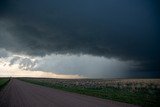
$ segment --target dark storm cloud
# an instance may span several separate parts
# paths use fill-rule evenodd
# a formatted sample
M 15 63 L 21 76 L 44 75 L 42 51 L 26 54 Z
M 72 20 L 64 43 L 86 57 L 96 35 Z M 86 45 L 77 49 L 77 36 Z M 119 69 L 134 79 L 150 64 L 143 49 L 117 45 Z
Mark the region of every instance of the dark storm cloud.
M 0 0 L 0 13 L 4 12 L 8 7 L 9 3 L 10 0 Z
M 65 0 L 5 0 L 1 0 L 0 3 L 1 8 L 0 13 L 5 14 L 0 17 L 1 24 L 0 27 L 0 47 L 5 48 L 8 50 L 15 52 L 20 52 L 31 55 L 40 55 L 40 56 L 53 53 L 67 53 L 80 54 L 78 53 L 109 57 L 114 57 L 118 58 L 122 60 L 134 60 L 142 62 L 142 70 L 160 70 L 159 64 L 160 62 L 160 47 L 159 49 L 160 44 L 158 43 L 160 39 L 159 34 L 159 20 L 160 16 L 159 11 L 159 2 L 155 0 L 122 0 L 124 1 L 116 0 L 82 0 L 78 1 L 74 0 L 69 1 Z

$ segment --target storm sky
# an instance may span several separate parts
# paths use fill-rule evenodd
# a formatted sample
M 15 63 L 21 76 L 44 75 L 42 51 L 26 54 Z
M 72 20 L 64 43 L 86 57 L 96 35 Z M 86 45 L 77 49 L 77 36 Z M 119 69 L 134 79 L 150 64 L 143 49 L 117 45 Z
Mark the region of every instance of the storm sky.
M 20 72 L 25 72 L 25 75 L 29 76 L 36 75 L 35 72 L 51 73 L 57 76 L 58 75 L 63 76 L 63 75 L 79 77 L 100 78 L 117 78 L 124 77 L 128 78 L 133 77 L 141 77 L 143 78 L 148 77 L 152 78 L 156 77 L 160 77 L 160 12 L 158 0 L 80 0 L 0 0 L 0 75 L 9 76 L 19 75 Z M 49 74 L 41 74 L 40 76 L 45 76 Z

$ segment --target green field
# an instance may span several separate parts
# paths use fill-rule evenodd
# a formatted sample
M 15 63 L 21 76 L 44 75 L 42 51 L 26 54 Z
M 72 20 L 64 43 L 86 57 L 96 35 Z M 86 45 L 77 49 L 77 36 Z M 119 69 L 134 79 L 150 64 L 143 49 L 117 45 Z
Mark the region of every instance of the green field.
M 21 80 L 32 83 L 36 84 L 53 88 L 60 89 L 66 91 L 93 96 L 105 99 L 108 99 L 117 101 L 124 102 L 132 104 L 139 105 L 146 107 L 156 107 L 160 106 L 160 88 L 159 83 L 160 85 L 160 80 L 158 79 L 154 80 L 150 79 L 142 80 L 133 79 L 123 80 L 105 80 L 85 79 L 68 79 L 70 80 L 64 79 L 45 79 L 25 78 L 21 78 Z
M 0 78 L 0 90 L 8 83 L 10 79 L 8 78 Z

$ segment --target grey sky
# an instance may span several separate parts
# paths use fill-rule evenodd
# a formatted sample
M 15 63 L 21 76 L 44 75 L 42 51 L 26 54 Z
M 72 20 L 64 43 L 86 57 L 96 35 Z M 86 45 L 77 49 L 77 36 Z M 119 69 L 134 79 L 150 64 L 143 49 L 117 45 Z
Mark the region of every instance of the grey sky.
M 159 68 L 160 60 L 160 42 L 159 44 L 160 36 L 159 38 L 160 32 L 160 20 L 159 22 L 160 17 L 159 4 L 158 0 L 122 0 L 124 1 L 116 0 L 79 0 L 81 1 L 69 0 L 71 1 L 63 0 L 16 0 L 16 2 L 13 0 L 0 0 L 0 48 L 6 49 L 6 50 L 16 54 L 22 54 L 37 57 L 45 57 L 45 55 L 60 54 L 66 55 L 67 54 L 74 55 L 78 55 L 80 54 L 85 55 L 89 55 L 97 57 L 102 57 L 116 59 L 120 61 L 128 61 L 139 62 L 137 69 L 129 70 L 127 75 L 135 71 L 144 74 L 144 71 L 148 73 L 152 73 L 154 71 L 160 71 L 160 66 Z M 73 60 L 73 65 L 76 60 Z M 86 70 L 81 70 L 82 73 Z

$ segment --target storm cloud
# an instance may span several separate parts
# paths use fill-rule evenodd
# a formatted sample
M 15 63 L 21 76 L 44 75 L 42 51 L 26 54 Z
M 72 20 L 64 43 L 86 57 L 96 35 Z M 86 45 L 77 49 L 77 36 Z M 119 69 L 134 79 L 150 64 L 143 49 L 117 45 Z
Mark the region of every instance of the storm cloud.
M 0 49 L 0 58 L 4 58 L 9 56 L 9 53 L 4 49 Z
M 17 56 L 13 56 L 13 58 L 8 62 L 10 62 L 9 65 L 10 66 L 17 64 L 18 64 L 19 69 L 27 70 L 31 70 L 36 66 L 37 60 L 34 60 L 30 58 L 25 57 L 25 58 Z
M 43 56 L 53 54 L 87 54 L 95 56 L 100 56 L 108 58 L 116 58 L 120 60 L 126 61 L 130 60 L 137 61 L 141 63 L 139 66 L 142 66 L 136 71 L 160 71 L 159 63 L 160 65 L 160 42 L 159 44 L 160 36 L 160 23 L 159 18 L 160 20 L 159 2 L 156 0 L 122 0 L 124 1 L 116 0 L 79 0 L 81 1 L 71 0 L 69 1 L 63 0 L 2 0 L 0 2 L 0 47 L 12 52 L 34 56 Z

